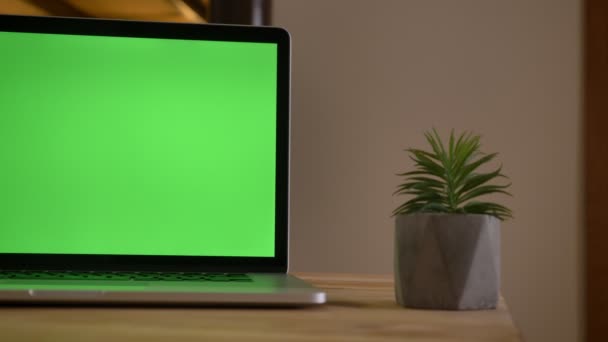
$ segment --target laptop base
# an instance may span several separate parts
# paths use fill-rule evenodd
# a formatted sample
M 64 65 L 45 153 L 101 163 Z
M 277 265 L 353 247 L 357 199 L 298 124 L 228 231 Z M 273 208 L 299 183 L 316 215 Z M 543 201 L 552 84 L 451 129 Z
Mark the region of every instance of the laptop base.
M 306 306 L 326 303 L 326 296 L 324 292 L 293 276 L 282 274 L 247 274 L 253 280 L 247 283 L 196 281 L 143 281 L 99 280 L 44 280 L 4 279 L 0 280 L 0 301 L 5 303 L 68 304 L 138 305 L 201 306 Z

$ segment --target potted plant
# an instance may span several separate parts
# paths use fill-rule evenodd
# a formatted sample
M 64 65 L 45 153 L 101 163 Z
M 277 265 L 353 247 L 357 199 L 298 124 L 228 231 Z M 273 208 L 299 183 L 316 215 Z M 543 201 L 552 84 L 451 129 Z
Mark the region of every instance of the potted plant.
M 412 197 L 394 210 L 393 214 L 396 218 L 395 235 L 395 289 L 397 302 L 405 307 L 436 309 L 461 310 L 496 308 L 499 296 L 500 272 L 500 221 L 513 217 L 511 210 L 500 204 L 479 200 L 480 196 L 499 193 L 510 195 L 506 190 L 511 184 L 495 184 L 496 179 L 508 178 L 501 173 L 501 166 L 490 172 L 481 172 L 480 168 L 493 160 L 497 154 L 485 154 L 480 151 L 480 137 L 469 132 L 464 132 L 457 137 L 451 132 L 447 146 L 442 141 L 437 131 L 424 133 L 432 150 L 428 151 L 411 148 L 406 150 L 415 164 L 415 169 L 398 175 L 405 178 L 394 194 Z

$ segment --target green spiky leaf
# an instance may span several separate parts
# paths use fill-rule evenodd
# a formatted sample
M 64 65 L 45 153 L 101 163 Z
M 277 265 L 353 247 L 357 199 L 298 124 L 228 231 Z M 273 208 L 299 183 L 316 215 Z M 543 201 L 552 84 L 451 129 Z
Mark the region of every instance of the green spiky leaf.
M 427 212 L 483 214 L 492 215 L 502 220 L 513 217 L 511 210 L 497 203 L 476 200 L 480 197 L 492 194 L 511 194 L 506 190 L 511 184 L 497 184 L 493 182 L 500 178 L 508 178 L 502 172 L 502 166 L 491 172 L 480 172 L 479 169 L 495 159 L 497 153 L 485 154 L 480 151 L 480 137 L 469 132 L 464 132 L 456 136 L 452 130 L 445 146 L 438 132 L 434 129 L 423 134 L 431 148 L 430 151 L 411 148 L 405 150 L 415 165 L 415 170 L 397 174 L 405 178 L 404 182 L 398 186 L 394 194 L 410 196 L 408 200 L 393 211 L 393 215 Z

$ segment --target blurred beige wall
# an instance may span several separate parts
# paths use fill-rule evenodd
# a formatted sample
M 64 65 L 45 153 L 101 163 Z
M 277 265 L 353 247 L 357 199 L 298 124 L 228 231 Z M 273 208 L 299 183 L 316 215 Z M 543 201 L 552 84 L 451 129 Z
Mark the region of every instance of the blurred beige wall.
M 506 173 L 512 179 L 514 198 L 501 199 L 514 210 L 516 219 L 503 223 L 503 291 L 515 320 L 528 342 L 581 340 L 581 176 L 581 39 L 580 0 L 392 0 L 360 1 L 350 0 L 312 1 L 278 0 L 274 2 L 274 23 L 290 30 L 293 40 L 291 270 L 388 273 L 392 268 L 392 210 L 402 200 L 391 195 L 399 180 L 394 174 L 411 166 L 402 149 L 410 146 L 425 147 L 422 132 L 434 126 L 445 135 L 451 128 L 483 134 L 484 151 L 498 151 Z

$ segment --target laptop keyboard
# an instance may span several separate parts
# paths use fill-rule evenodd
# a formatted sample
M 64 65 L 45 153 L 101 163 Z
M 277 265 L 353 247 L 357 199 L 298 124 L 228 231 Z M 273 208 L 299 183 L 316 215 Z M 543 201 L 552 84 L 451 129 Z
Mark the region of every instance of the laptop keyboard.
M 53 280 L 119 280 L 142 281 L 200 281 L 223 282 L 252 282 L 251 278 L 245 274 L 239 273 L 209 273 L 187 272 L 86 272 L 64 271 L 0 271 L 0 279 L 30 279 Z

